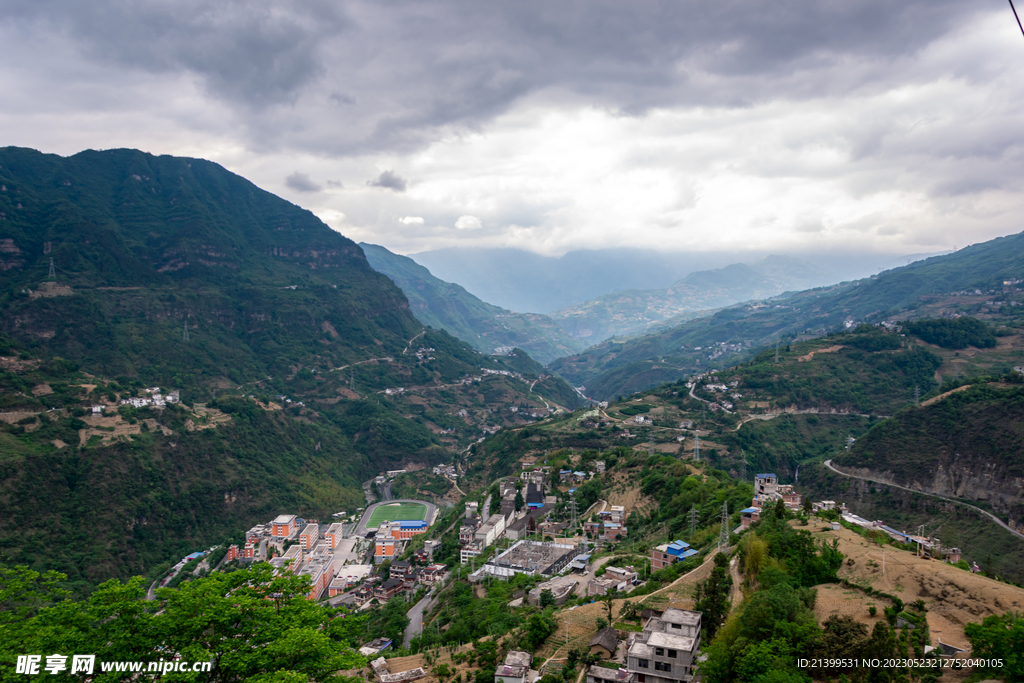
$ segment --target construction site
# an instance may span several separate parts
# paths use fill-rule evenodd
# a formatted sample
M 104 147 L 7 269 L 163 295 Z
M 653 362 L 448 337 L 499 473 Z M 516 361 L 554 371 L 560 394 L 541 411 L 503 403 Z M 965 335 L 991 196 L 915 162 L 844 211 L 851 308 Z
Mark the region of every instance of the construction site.
M 471 574 L 469 580 L 475 582 L 489 576 L 506 579 L 518 573 L 547 576 L 556 574 L 566 567 L 577 555 L 576 546 L 562 543 L 532 541 L 523 539 L 519 541 Z

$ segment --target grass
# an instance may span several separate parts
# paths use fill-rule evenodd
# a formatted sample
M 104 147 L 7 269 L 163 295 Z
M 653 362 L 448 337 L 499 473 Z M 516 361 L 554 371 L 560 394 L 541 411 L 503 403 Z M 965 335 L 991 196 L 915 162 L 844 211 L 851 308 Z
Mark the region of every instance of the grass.
M 402 503 L 398 504 L 382 505 L 374 509 L 367 524 L 367 528 L 375 528 L 386 522 L 397 520 L 424 520 L 427 512 L 427 507 L 421 504 Z

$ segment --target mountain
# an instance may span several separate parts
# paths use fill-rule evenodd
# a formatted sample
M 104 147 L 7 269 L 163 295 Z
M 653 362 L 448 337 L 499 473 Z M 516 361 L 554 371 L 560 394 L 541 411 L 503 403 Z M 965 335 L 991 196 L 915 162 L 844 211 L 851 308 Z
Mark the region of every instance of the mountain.
M 668 254 L 648 249 L 616 249 L 571 251 L 560 257 L 550 257 L 516 249 L 450 248 L 412 254 L 412 258 L 443 280 L 457 283 L 479 298 L 510 310 L 547 313 L 609 293 L 630 289 L 649 289 L 667 286 L 700 267 L 724 265 L 735 259 L 725 254 Z
M 1000 295 L 1010 286 L 1003 283 L 1024 279 L 1024 232 L 974 245 L 951 254 L 932 257 L 867 278 L 731 306 L 671 328 L 632 339 L 610 339 L 580 354 L 555 361 L 549 367 L 578 386 L 587 386 L 587 394 L 595 398 L 606 398 L 638 391 L 699 372 L 740 362 L 750 357 L 757 349 L 790 339 L 810 338 L 861 321 L 871 322 L 989 310 L 994 295 Z
M 424 467 L 450 459 L 486 433 L 507 425 L 526 424 L 582 402 L 571 388 L 523 353 L 487 357 L 441 330 L 428 330 L 411 314 L 407 299 L 389 278 L 371 269 L 359 247 L 305 211 L 208 161 L 150 155 L 134 150 L 87 151 L 67 158 L 11 147 L 0 149 L 0 497 L 0 560 L 62 570 L 82 589 L 110 577 L 149 572 L 284 510 L 317 517 L 364 504 L 361 481 L 398 466 Z M 180 395 L 180 402 L 155 407 L 140 404 L 157 388 Z
M 777 258 L 765 253 L 747 252 L 683 251 L 674 252 L 638 247 L 632 248 L 590 249 L 571 251 L 557 258 L 512 248 L 449 248 L 410 254 L 416 262 L 428 268 L 437 278 L 460 285 L 480 299 L 517 312 L 549 313 L 588 302 L 605 295 L 628 290 L 646 290 L 667 288 L 694 272 L 723 268 L 738 262 L 750 263 L 764 259 L 758 271 L 765 275 L 771 271 L 770 261 Z M 826 276 L 811 283 L 805 282 L 795 287 L 803 288 L 859 278 L 922 258 L 929 255 L 898 256 L 870 254 L 853 254 L 845 252 L 804 253 L 790 256 L 812 265 L 811 270 Z M 584 340 L 592 344 L 593 335 Z
M 540 314 L 516 313 L 487 303 L 472 295 L 459 285 L 443 281 L 433 276 L 429 270 L 407 257 L 395 254 L 380 246 L 361 243 L 360 246 L 371 266 L 391 279 L 402 289 L 416 318 L 425 325 L 444 330 L 470 344 L 482 353 L 494 353 L 496 349 L 517 347 L 522 349 L 543 364 L 564 356 L 579 352 L 585 347 L 572 338 L 548 317 Z
M 584 303 L 567 307 L 551 313 L 551 317 L 577 338 L 594 344 L 611 337 L 635 334 L 670 320 L 679 321 L 695 317 L 706 311 L 753 299 L 769 298 L 788 290 L 801 289 L 831 283 L 833 273 L 819 270 L 799 259 L 781 256 L 770 256 L 751 264 L 735 263 L 719 269 L 694 272 L 665 289 L 618 291 Z

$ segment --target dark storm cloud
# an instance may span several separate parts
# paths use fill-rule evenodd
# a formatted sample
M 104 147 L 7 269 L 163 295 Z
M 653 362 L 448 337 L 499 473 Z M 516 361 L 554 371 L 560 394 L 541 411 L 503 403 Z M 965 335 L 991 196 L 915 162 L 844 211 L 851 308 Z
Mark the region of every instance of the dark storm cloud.
M 376 179 L 367 181 L 368 186 L 380 187 L 393 190 L 400 193 L 406 191 L 407 187 L 407 181 L 390 170 L 382 172 Z
M 322 0 L 285 1 L 187 0 L 144 2 L 98 0 L 82 3 L 71 0 L 16 0 L 0 12 L 9 19 L 32 19 L 64 30 L 93 59 L 158 73 L 183 71 L 198 75 L 213 96 L 241 107 L 258 107 L 293 102 L 298 92 L 325 73 L 321 52 L 324 42 L 342 33 L 347 22 L 335 3 Z
M 483 3 L 473 0 L 390 2 L 188 0 L 139 3 L 126 0 L 13 0 L 0 9 L 0 18 L 58 25 L 91 58 L 155 72 L 185 72 L 199 77 L 207 92 L 231 107 L 255 142 L 332 153 L 370 152 L 383 149 L 410 150 L 428 143 L 448 127 L 475 129 L 528 95 L 577 101 L 627 113 L 680 104 L 743 106 L 770 98 L 822 96 L 880 78 L 902 56 L 912 53 L 959 23 L 978 6 L 964 1 L 784 0 L 773 2 L 637 1 Z M 843 66 L 841 79 L 830 71 Z
M 309 193 L 312 192 L 318 192 L 322 189 L 320 185 L 315 182 L 305 173 L 295 172 L 288 176 L 285 181 L 286 186 L 296 191 Z

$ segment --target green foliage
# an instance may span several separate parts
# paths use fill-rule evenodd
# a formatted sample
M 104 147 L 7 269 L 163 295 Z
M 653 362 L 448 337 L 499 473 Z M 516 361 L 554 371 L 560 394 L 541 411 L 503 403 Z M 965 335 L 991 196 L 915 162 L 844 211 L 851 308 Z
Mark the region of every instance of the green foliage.
M 965 625 L 965 633 L 971 644 L 971 657 L 988 660 L 1002 660 L 1004 666 L 985 669 L 985 671 L 997 675 L 1007 682 L 1018 683 L 1024 681 L 1024 617 L 1019 613 L 1011 612 L 1005 614 L 988 616 L 980 624 L 970 623 Z
M 996 346 L 996 338 L 992 330 L 983 322 L 973 317 L 961 317 L 959 318 L 924 319 L 910 321 L 903 323 L 906 330 L 927 342 L 944 348 L 957 349 L 962 349 L 972 346 L 980 348 L 991 348 Z
M 731 605 L 731 596 L 732 580 L 728 569 L 729 563 L 728 555 L 720 554 L 715 555 L 712 572 L 708 579 L 697 584 L 694 595 L 695 605 L 695 610 L 702 613 L 702 628 L 704 632 L 704 638 L 708 641 L 712 640 L 728 615 Z
M 273 568 L 265 563 L 227 574 L 219 573 L 187 583 L 179 589 L 160 589 L 157 604 L 145 601 L 145 582 L 140 576 L 124 583 L 114 580 L 105 583 L 85 601 L 62 600 L 58 594 L 42 595 L 42 605 L 27 612 L 0 612 L 0 648 L 3 681 L 13 676 L 15 656 L 26 653 L 95 653 L 97 661 L 158 661 L 176 657 L 195 662 L 212 662 L 211 679 L 224 681 L 313 679 L 320 681 L 346 681 L 336 672 L 365 665 L 366 660 L 347 645 L 332 638 L 330 630 L 324 631 L 330 617 L 328 610 L 306 599 L 308 581 L 290 574 L 275 576 Z M 38 581 L 18 569 L 13 574 L 17 581 L 38 585 Z M 12 576 L 10 569 L 3 569 L 5 579 Z

